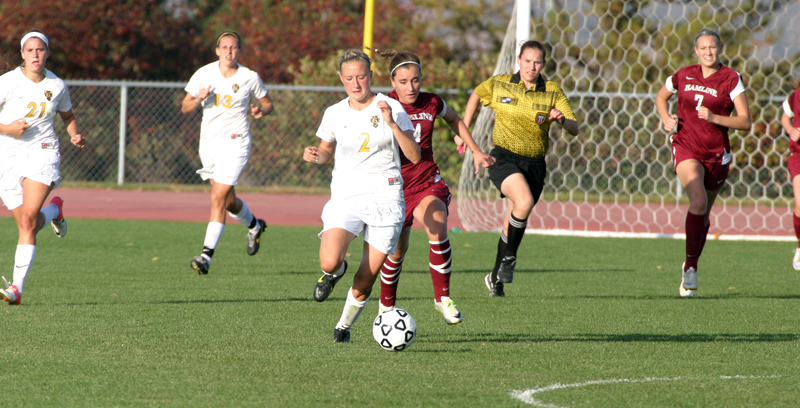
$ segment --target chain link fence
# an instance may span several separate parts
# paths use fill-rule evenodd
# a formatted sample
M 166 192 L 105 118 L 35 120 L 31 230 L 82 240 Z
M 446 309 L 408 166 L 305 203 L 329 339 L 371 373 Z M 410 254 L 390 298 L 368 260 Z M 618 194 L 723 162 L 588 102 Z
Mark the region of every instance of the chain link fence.
M 181 114 L 180 106 L 185 94 L 185 83 L 68 80 L 67 83 L 81 132 L 87 139 L 87 147 L 81 151 L 65 146 L 62 150 L 62 174 L 65 181 L 115 182 L 119 184 L 137 183 L 202 184 L 201 178 L 195 172 L 202 166 L 198 154 L 201 114 L 200 110 L 187 114 Z M 260 120 L 251 120 L 252 149 L 248 165 L 240 178 L 239 186 L 246 187 L 329 188 L 332 167 L 311 165 L 301 160 L 304 146 L 319 144 L 316 132 L 325 109 L 347 96 L 341 87 L 323 87 L 268 85 L 268 90 L 276 111 Z M 455 186 L 462 159 L 455 151 L 451 132 L 445 123 L 439 123 L 433 150 L 441 155 L 437 158 L 446 182 Z M 57 134 L 66 135 L 62 123 L 56 120 Z M 391 89 L 374 88 L 378 92 L 388 93 Z M 442 95 L 456 93 L 446 90 Z

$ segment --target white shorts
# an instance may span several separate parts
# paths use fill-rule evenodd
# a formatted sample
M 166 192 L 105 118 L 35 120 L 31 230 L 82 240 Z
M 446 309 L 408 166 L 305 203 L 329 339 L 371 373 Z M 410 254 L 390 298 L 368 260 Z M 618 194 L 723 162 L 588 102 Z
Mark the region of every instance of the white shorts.
M 19 150 L 0 161 L 0 198 L 8 209 L 12 210 L 23 204 L 23 192 L 22 181 L 27 178 L 49 186 L 58 187 L 62 180 L 60 173 L 60 153 L 54 149 L 45 149 L 41 150 Z
M 341 201 L 329 201 L 325 206 L 322 213 L 323 229 L 319 234 L 320 239 L 324 232 L 330 229 L 337 228 L 343 229 L 357 236 L 363 232 L 364 240 L 374 248 L 384 254 L 391 254 L 397 251 L 397 245 L 405 218 L 405 201 L 380 202 L 368 201 L 370 199 L 362 196 Z
M 241 135 L 230 135 L 223 137 L 201 139 L 199 153 L 203 168 L 197 171 L 203 180 L 211 179 L 217 182 L 228 185 L 236 186 L 239 178 L 244 169 L 250 154 L 250 134 L 243 134 Z

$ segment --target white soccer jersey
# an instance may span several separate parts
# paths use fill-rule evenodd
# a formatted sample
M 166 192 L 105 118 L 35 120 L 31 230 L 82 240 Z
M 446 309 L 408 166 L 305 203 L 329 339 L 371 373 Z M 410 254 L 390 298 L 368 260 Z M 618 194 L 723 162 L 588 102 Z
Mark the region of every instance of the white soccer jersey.
M 372 194 L 388 201 L 403 200 L 401 170 L 399 147 L 390 127 L 385 124 L 381 111 L 377 105 L 378 101 L 386 101 L 391 108 L 394 120 L 402 131 L 414 130 L 412 124 L 407 114 L 399 102 L 382 94 L 377 94 L 372 103 L 361 111 L 350 108 L 349 97 L 326 109 L 320 126 L 317 132 L 318 137 L 327 142 L 336 143 L 331 188 L 331 200 L 338 200 L 365 194 Z
M 0 123 L 7 125 L 20 120 L 24 120 L 31 126 L 18 138 L 0 132 L 0 150 L 18 149 L 59 150 L 59 141 L 54 129 L 54 119 L 58 112 L 66 112 L 72 109 L 69 93 L 65 83 L 49 70 L 45 70 L 46 74 L 45 79 L 38 83 L 32 81 L 25 76 L 21 67 L 0 76 Z
M 211 93 L 201 104 L 203 111 L 201 127 L 201 138 L 209 138 L 231 137 L 231 135 L 241 135 L 249 138 L 249 123 L 247 119 L 251 97 L 259 99 L 267 95 L 267 90 L 263 82 L 257 73 L 239 64 L 236 74 L 229 78 L 225 78 L 221 73 L 219 67 L 219 60 L 202 67 L 192 76 L 185 90 L 194 97 L 198 97 L 201 88 L 207 88 L 211 85 Z

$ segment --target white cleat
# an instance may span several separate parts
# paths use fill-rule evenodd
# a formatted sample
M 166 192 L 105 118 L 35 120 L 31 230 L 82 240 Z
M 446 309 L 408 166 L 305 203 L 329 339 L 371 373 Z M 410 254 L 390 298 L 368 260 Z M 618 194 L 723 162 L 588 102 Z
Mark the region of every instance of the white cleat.
M 683 264 L 682 266 L 682 277 L 681 284 L 679 288 L 680 296 L 685 297 L 692 297 L 695 293 L 698 288 L 697 277 L 697 270 L 691 266 L 687 271 L 683 271 Z
M 16 285 L 13 285 L 8 282 L 5 277 L 2 277 L 4 283 L 7 289 L 0 289 L 0 300 L 8 302 L 9 305 L 19 305 L 21 302 L 21 295 Z
M 800 248 L 797 248 L 794 255 L 792 263 L 794 270 L 799 271 L 800 271 Z
M 435 305 L 436 310 L 443 316 L 447 324 L 453 325 L 462 322 L 463 318 L 462 314 L 456 307 L 453 301 L 448 297 L 442 297 L 442 302 L 436 302 Z
M 391 307 L 384 306 L 380 301 L 378 302 L 379 306 L 379 315 L 384 313 L 385 312 L 390 311 L 395 309 L 395 306 L 389 306 Z

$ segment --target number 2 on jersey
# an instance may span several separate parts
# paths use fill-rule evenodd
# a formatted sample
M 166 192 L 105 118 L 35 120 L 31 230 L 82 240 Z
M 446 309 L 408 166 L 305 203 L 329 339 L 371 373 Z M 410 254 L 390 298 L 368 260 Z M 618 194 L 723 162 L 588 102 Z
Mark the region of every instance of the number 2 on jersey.
M 369 152 L 371 149 L 367 146 L 369 142 L 369 134 L 365 133 L 361 133 L 363 134 L 360 134 L 359 139 L 363 141 L 362 145 L 358 152 Z
M 704 95 L 698 94 L 696 94 L 694 98 L 694 99 L 698 101 L 698 103 L 696 107 L 696 110 L 700 110 L 698 109 L 702 106 L 702 102 L 704 98 Z
M 31 109 L 25 117 L 35 117 L 35 113 L 37 108 L 37 104 L 35 102 L 31 102 L 26 106 Z M 44 102 L 40 103 L 41 108 L 41 112 L 39 113 L 38 118 L 42 118 L 45 112 L 46 108 L 46 104 L 47 103 Z

